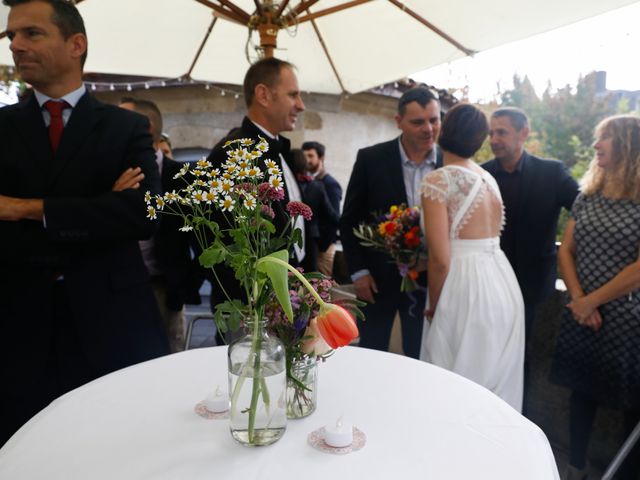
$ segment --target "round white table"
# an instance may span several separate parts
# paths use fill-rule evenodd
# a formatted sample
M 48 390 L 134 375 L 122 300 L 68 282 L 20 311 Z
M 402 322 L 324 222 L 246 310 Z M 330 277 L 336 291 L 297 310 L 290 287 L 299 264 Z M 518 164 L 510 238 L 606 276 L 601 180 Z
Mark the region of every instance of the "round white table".
M 306 419 L 289 421 L 284 438 L 269 447 L 249 448 L 234 443 L 229 433 L 228 420 L 203 419 L 194 412 L 194 406 L 218 385 L 227 386 L 226 346 L 188 351 L 153 360 L 102 377 L 61 397 L 29 421 L 0 449 L 0 478 L 10 480 L 189 479 L 332 479 L 353 478 L 386 479 L 390 478 L 526 480 L 560 479 L 549 443 L 541 430 L 489 391 L 461 377 L 432 365 L 402 356 L 353 347 L 343 348 L 319 368 L 318 409 Z M 366 434 L 367 442 L 363 449 L 343 456 L 320 452 L 307 443 L 307 434 L 324 425 L 333 423 L 342 415 Z

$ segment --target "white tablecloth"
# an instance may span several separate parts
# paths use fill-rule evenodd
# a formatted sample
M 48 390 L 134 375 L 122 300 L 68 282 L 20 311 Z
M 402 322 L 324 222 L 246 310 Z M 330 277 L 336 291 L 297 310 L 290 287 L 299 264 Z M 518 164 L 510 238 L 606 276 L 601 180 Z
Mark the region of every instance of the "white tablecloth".
M 350 347 L 341 349 L 319 368 L 318 409 L 308 418 L 289 422 L 283 439 L 268 447 L 249 448 L 238 445 L 230 438 L 228 420 L 208 420 L 195 415 L 193 407 L 218 385 L 227 386 L 226 346 L 182 352 L 118 371 L 75 390 L 53 402 L 16 433 L 0 451 L 0 480 L 196 479 L 338 479 L 347 478 L 386 479 L 390 478 L 526 480 L 559 479 L 558 473 L 548 441 L 540 429 L 487 390 L 463 378 L 423 362 L 388 353 Z M 368 441 L 362 450 L 342 456 L 321 453 L 307 444 L 307 435 L 318 427 L 335 422 L 341 414 L 366 434 Z

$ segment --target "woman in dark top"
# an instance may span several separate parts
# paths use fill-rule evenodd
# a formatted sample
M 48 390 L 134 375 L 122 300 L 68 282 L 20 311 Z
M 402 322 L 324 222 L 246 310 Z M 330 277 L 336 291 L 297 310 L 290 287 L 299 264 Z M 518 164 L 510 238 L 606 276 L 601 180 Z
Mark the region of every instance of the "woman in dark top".
M 567 479 L 586 479 L 586 450 L 597 406 L 611 407 L 625 411 L 625 427 L 630 432 L 640 418 L 640 263 L 639 259 L 640 235 L 640 118 L 626 115 L 606 118 L 596 127 L 595 156 L 581 183 L 581 192 L 575 201 L 558 256 L 561 270 L 570 299 L 564 313 L 552 367 L 551 380 L 572 389 L 570 408 L 571 447 Z M 638 450 L 631 453 L 618 478 L 638 478 Z

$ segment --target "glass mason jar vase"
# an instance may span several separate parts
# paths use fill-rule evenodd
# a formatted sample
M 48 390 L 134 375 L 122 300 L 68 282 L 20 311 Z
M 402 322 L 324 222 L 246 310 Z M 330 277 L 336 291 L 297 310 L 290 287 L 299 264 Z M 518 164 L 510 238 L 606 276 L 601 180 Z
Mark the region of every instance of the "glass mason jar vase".
M 290 374 L 287 380 L 287 395 L 286 414 L 289 419 L 303 418 L 309 415 L 315 411 L 317 402 L 317 379 L 318 363 L 316 357 L 305 357 L 299 360 L 291 361 Z
M 230 429 L 232 437 L 240 444 L 248 446 L 260 446 L 272 444 L 281 438 L 286 429 L 286 360 L 284 344 L 276 337 L 269 335 L 266 330 L 266 320 L 255 320 L 247 326 L 247 334 L 231 343 L 228 349 L 229 388 L 231 398 L 230 407 Z

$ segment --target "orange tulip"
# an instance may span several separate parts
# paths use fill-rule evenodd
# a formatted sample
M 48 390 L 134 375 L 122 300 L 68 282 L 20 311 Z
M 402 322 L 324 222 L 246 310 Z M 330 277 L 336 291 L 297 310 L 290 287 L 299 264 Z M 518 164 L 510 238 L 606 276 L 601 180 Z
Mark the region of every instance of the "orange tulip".
M 359 335 L 355 320 L 351 314 L 342 307 L 334 304 L 326 303 L 321 306 L 319 314 L 317 318 L 317 326 L 320 333 L 326 343 L 333 349 L 347 345 Z
M 319 331 L 316 318 L 313 318 L 309 323 L 305 331 L 301 348 L 302 352 L 308 355 L 320 356 L 324 355 L 332 350 L 330 346 L 324 340 Z

